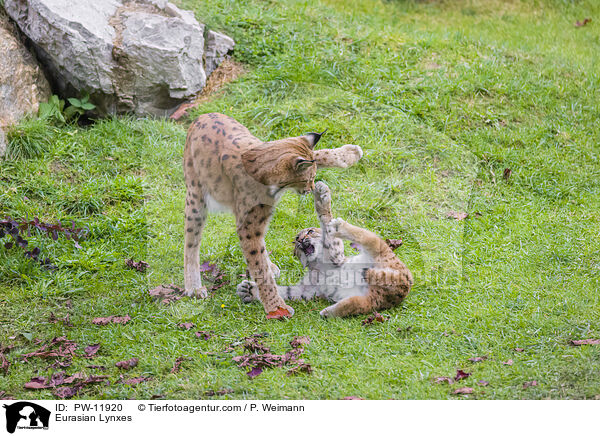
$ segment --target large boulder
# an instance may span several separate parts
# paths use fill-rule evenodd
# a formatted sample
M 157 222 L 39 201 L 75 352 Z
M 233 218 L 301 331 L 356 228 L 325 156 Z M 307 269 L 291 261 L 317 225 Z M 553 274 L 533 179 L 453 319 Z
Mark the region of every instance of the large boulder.
M 10 23 L 8 17 L 0 11 L 0 139 L 0 157 L 5 149 L 3 128 L 15 123 L 28 114 L 36 113 L 40 102 L 47 101 L 51 94 L 50 86 L 34 57 L 27 49 L 19 38 L 17 29 Z
M 168 116 L 183 101 L 197 94 L 205 84 L 206 78 L 203 61 L 204 53 L 204 25 L 198 22 L 190 12 L 182 10 L 164 0 L 77 0 L 5 0 L 5 9 L 33 43 L 40 58 L 52 75 L 56 89 L 63 97 L 88 93 L 101 113 L 115 114 L 132 112 L 138 115 Z
M 206 33 L 205 54 L 205 70 L 207 77 L 211 74 L 225 58 L 228 52 L 229 52 L 233 49 L 235 44 L 233 39 L 226 35 L 210 30 Z

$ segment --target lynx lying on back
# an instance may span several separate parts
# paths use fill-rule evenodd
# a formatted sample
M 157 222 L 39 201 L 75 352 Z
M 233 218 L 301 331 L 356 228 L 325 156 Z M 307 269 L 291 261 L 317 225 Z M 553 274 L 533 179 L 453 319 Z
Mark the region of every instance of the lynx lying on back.
M 293 189 L 300 193 L 306 193 L 314 189 L 314 180 L 318 167 L 350 167 L 362 157 L 362 150 L 357 145 L 346 145 L 338 149 L 312 150 L 322 135 L 315 133 L 268 142 L 263 142 L 251 134 L 248 129 L 232 118 L 218 113 L 211 113 L 200 116 L 189 128 L 184 153 L 184 173 L 187 190 L 185 213 L 184 273 L 186 294 L 207 297 L 206 288 L 202 286 L 200 274 L 199 249 L 201 234 L 208 211 L 231 211 L 236 217 L 237 234 L 252 278 L 257 283 L 261 300 L 269 318 L 277 318 L 293 315 L 293 309 L 284 302 L 277 292 L 274 276 L 278 273 L 278 268 L 270 262 L 265 246 L 264 236 L 278 200 L 286 189 Z
M 332 219 L 330 191 L 326 184 L 318 181 L 314 192 L 315 206 L 322 228 L 311 228 L 302 230 L 296 238 L 294 253 L 308 270 L 302 281 L 294 286 L 278 286 L 278 292 L 285 299 L 308 299 L 320 297 L 337 303 L 322 310 L 320 314 L 325 317 L 339 317 L 369 313 L 375 310 L 386 309 L 399 304 L 408 294 L 413 283 L 412 275 L 404 263 L 397 258 L 388 244 L 372 232 L 349 224 L 341 219 Z M 261 298 L 253 281 L 245 280 L 238 285 L 237 292 L 244 302 L 250 302 Z M 362 246 L 363 250 L 361 254 L 348 258 L 344 257 L 344 246 L 341 238 L 354 242 Z

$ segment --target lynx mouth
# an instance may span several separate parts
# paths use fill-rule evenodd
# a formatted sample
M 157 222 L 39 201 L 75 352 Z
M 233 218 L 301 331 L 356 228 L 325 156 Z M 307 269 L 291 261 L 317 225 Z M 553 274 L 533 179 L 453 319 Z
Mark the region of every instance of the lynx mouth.
M 307 256 L 309 256 L 314 253 L 315 249 L 313 245 L 312 244 L 308 244 L 306 245 L 302 245 L 302 249 Z

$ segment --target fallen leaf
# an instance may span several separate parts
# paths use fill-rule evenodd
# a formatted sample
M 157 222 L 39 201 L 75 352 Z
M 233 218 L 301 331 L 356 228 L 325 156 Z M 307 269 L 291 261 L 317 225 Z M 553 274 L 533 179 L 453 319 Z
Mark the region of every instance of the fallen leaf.
M 471 362 L 476 363 L 481 362 L 487 360 L 487 355 L 483 356 L 477 357 L 474 357 L 467 359 Z
M 10 362 L 8 360 L 2 352 L 0 352 L 0 370 L 2 370 L 6 376 L 6 373 L 7 375 L 10 366 Z
M 503 176 L 504 180 L 508 180 L 511 176 L 512 174 L 512 170 L 509 168 L 505 168 L 503 172 Z
M 176 359 L 172 369 L 171 368 L 171 373 L 178 373 L 181 369 L 181 364 L 186 360 L 192 360 L 192 359 L 188 357 L 182 356 L 183 357 L 179 357 Z
M 182 323 L 178 324 L 178 327 L 182 329 L 189 330 L 195 326 L 194 323 L 189 322 L 187 323 Z
M 200 266 L 200 270 L 203 274 L 203 283 L 207 288 L 209 292 L 213 293 L 217 290 L 229 283 L 225 272 L 219 268 L 217 264 L 211 263 L 207 261 Z
M 298 348 L 302 346 L 303 345 L 308 345 L 310 342 L 310 338 L 307 336 L 294 336 L 294 337 L 290 342 L 290 346 L 293 348 Z
M 385 241 L 389 247 L 393 250 L 397 249 L 399 247 L 403 244 L 403 240 L 401 239 L 386 239 Z
M 87 346 L 84 350 L 85 354 L 85 358 L 89 359 L 93 358 L 98 351 L 100 347 L 100 346 L 99 342 L 98 344 L 95 344 Z
M 252 368 L 247 374 L 250 379 L 252 379 L 256 377 L 262 373 L 263 372 L 263 368 L 259 366 L 255 366 L 257 367 Z
M 149 266 L 149 264 L 144 261 L 133 261 L 133 259 L 127 259 L 125 262 L 126 266 L 133 269 L 137 270 L 139 272 L 145 272 Z
M 30 380 L 30 381 L 25 383 L 24 388 L 27 389 L 45 389 L 49 387 L 45 378 L 46 377 L 35 377 Z
M 131 358 L 131 359 L 123 361 L 116 362 L 115 365 L 117 367 L 124 370 L 128 370 L 137 366 L 139 359 L 137 358 Z
M 372 315 L 370 315 L 365 319 L 361 322 L 363 326 L 367 325 L 371 325 L 375 322 L 377 322 L 382 323 L 386 321 L 386 318 L 381 314 L 375 311 L 374 311 Z
M 574 346 L 589 345 L 600 345 L 600 339 L 584 339 L 582 340 L 572 340 L 571 339 L 570 344 Z
M 286 376 L 290 376 L 298 374 L 302 372 L 309 374 L 313 372 L 311 365 L 303 362 L 287 371 Z
M 56 388 L 53 392 L 54 395 L 59 398 L 64 399 L 70 398 L 74 396 L 79 392 L 83 385 L 77 384 L 79 385 L 71 386 L 73 387 L 65 386 Z
M 508 359 L 506 362 L 502 362 L 502 364 L 509 366 L 513 365 L 513 363 L 514 363 L 512 359 Z
M 469 377 L 472 374 L 466 372 L 461 369 L 458 369 L 455 377 L 455 381 L 458 381 Z
M 515 351 L 518 352 L 524 352 L 524 348 L 515 348 Z
M 446 383 L 450 384 L 450 385 L 454 383 L 454 379 L 450 378 L 452 377 L 441 376 L 440 377 L 436 377 L 434 380 L 434 382 L 438 384 L 446 382 Z
M 453 211 L 449 211 L 447 214 L 447 218 L 451 218 L 461 221 L 465 219 L 469 216 L 468 213 L 464 212 Z
M 5 391 L 0 391 L 0 400 L 12 400 L 16 399 L 10 396 L 7 396 Z
M 486 386 L 489 385 L 489 381 L 484 380 L 480 380 L 479 379 L 478 384 L 482 386 Z
M 532 380 L 534 381 L 528 381 L 524 383 L 523 384 L 523 389 L 526 389 L 533 386 L 537 386 L 538 384 L 536 380 Z
M 196 337 L 203 340 L 209 340 L 212 336 L 211 332 L 207 331 L 199 331 L 195 332 Z
M 103 326 L 107 325 L 111 323 L 116 324 L 125 324 L 131 320 L 131 318 L 128 314 L 124 316 L 118 316 L 100 317 L 94 318 L 92 322 L 94 324 Z
M 173 284 L 171 284 L 166 286 L 160 285 L 153 289 L 149 290 L 149 295 L 162 303 L 166 305 L 176 301 L 180 300 L 184 294 L 184 290 Z
M 126 379 L 121 375 L 121 377 L 119 381 L 119 383 L 121 383 L 129 385 L 134 385 L 151 380 L 151 377 L 143 377 L 143 376 Z
M 474 390 L 473 388 L 469 387 L 463 387 L 458 389 L 457 389 L 452 392 L 453 395 L 463 395 L 472 394 Z
M 78 344 L 73 341 L 67 339 L 66 336 L 52 338 L 51 342 L 44 345 L 36 351 L 22 355 L 25 362 L 30 358 L 37 357 L 46 359 L 51 358 L 56 358 L 55 366 L 60 366 L 65 367 L 70 365 L 75 351 L 78 347 Z
M 347 397 L 343 397 L 342 400 L 365 400 L 364 398 L 356 396 L 345 396 Z
M 590 18 L 586 18 L 581 21 L 577 20 L 574 24 L 575 27 L 582 27 L 586 25 L 593 20 Z

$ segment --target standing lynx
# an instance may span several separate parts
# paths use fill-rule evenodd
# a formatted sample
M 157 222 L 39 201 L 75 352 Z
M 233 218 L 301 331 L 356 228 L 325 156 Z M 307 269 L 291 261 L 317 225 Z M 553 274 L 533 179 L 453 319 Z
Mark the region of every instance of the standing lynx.
M 257 286 L 260 299 L 269 318 L 291 317 L 295 311 L 278 295 L 275 278 L 279 270 L 269 259 L 264 240 L 265 233 L 277 202 L 285 190 L 293 189 L 302 195 L 314 190 L 314 180 L 317 168 L 328 167 L 346 168 L 357 162 L 362 156 L 361 147 L 354 145 L 345 145 L 339 149 L 312 150 L 322 135 L 314 133 L 267 142 L 263 142 L 251 134 L 248 129 L 229 116 L 215 113 L 201 115 L 189 128 L 184 153 L 184 176 L 187 189 L 185 214 L 184 274 L 186 295 L 193 295 L 203 298 L 208 294 L 200 278 L 199 248 L 201 235 L 208 211 L 229 211 L 235 215 L 237 232 L 250 275 Z
M 322 228 L 311 228 L 302 230 L 296 238 L 294 253 L 308 270 L 304 278 L 295 286 L 279 286 L 278 291 L 283 298 L 288 300 L 320 297 L 336 303 L 319 312 L 323 317 L 339 317 L 364 314 L 398 305 L 408 294 L 413 283 L 412 274 L 403 262 L 398 259 L 386 242 L 370 231 L 350 224 L 338 218 L 332 220 L 330 191 L 326 184 L 318 181 L 314 193 L 316 209 Z M 244 302 L 250 302 L 261 298 L 253 281 L 245 280 L 238 285 L 237 292 Z M 344 257 L 344 247 L 342 238 L 361 245 L 363 251 L 359 255 L 348 258 Z

